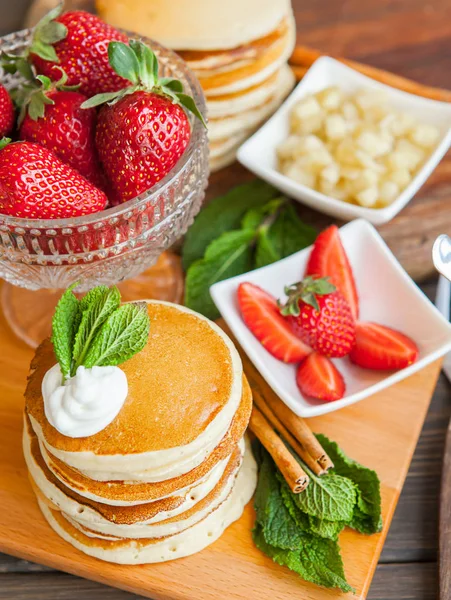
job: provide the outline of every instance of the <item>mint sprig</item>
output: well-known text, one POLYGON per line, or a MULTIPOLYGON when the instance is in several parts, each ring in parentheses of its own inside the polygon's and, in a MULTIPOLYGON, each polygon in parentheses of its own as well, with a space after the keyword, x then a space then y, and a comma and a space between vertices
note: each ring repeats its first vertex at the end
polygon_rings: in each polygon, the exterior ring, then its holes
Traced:
POLYGON ((183 251, 184 265, 188 265, 185 286, 185 304, 190 308, 212 319, 218 318, 219 314, 210 295, 210 287, 217 282, 272 263, 308 246, 313 242, 316 236, 315 230, 302 222, 287 198, 275 196, 275 189, 257 180, 251 183, 234 189, 228 194, 213 201, 199 214, 188 234, 183 251))
POLYGON ((256 512, 256 524, 253 534, 255 545, 276 562, 293 570, 304 579, 321 586, 338 588, 345 592, 352 590, 345 577, 338 539, 340 532, 347 526, 367 534, 379 532, 382 526, 380 484, 376 473, 351 459, 333 442, 322 436, 317 436, 334 463, 334 469, 320 477, 314 475, 302 461, 296 456, 310 477, 309 486, 300 494, 293 494, 268 453, 257 443, 256 454, 260 464, 258 485, 254 501, 256 512))
POLYGON ((120 304, 121 298, 119 290, 115 287, 99 286, 93 289, 79 301, 72 291, 78 284, 78 282, 69 287, 59 301, 53 318, 52 337, 55 353, 65 380, 75 375, 79 365, 90 369, 94 366, 114 366, 124 362, 143 349, 147 342, 150 328, 150 322, 146 303, 120 304))

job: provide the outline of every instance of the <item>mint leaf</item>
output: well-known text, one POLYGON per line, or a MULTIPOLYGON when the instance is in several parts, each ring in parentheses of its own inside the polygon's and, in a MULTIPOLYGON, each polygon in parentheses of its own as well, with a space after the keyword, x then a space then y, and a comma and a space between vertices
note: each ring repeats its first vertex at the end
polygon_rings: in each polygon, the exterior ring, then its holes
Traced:
POLYGON ((266 217, 276 214, 281 205, 287 201, 285 198, 282 197, 276 198, 260 206, 252 208, 245 213, 241 223, 241 229, 250 229, 257 230, 262 224, 266 217))
POLYGON ((308 471, 310 478, 310 483, 302 493, 295 496, 296 504, 301 511, 312 516, 331 521, 340 521, 351 522, 357 498, 356 487, 353 482, 346 478, 330 472, 327 474, 319 477, 308 471))
POLYGON ((304 513, 300 510, 296 502, 296 494, 292 493, 282 475, 278 470, 277 474, 281 487, 281 492, 284 503, 291 516, 294 520, 298 528, 305 532, 313 534, 320 537, 337 541, 339 535, 347 523, 340 521, 330 521, 311 516, 304 513))
POLYGON ((65 379, 70 376, 72 361, 72 349, 76 332, 80 321, 80 304, 72 291, 78 284, 78 281, 66 290, 60 299, 56 307, 52 322, 52 340, 54 351, 62 372, 65 379))
POLYGON ((254 500, 254 505, 257 517, 257 522, 262 528, 265 540, 268 544, 281 548, 294 550, 298 549, 302 541, 302 535, 300 530, 296 527, 296 523, 285 505, 281 492, 281 487, 276 474, 276 467, 266 451, 260 469, 258 483, 254 500))
POLYGON ((347 582, 344 573, 343 565, 338 544, 335 542, 304 534, 300 549, 296 551, 277 548, 267 543, 261 526, 257 524, 253 532, 254 542, 259 549, 270 557, 281 566, 286 566, 298 574, 305 580, 320 586, 331 588, 337 588, 345 592, 355 591, 347 582))
POLYGON ((239 228, 244 214, 250 209, 264 204, 278 195, 277 190, 265 182, 257 179, 249 183, 235 187, 225 195, 214 199, 199 213, 186 235, 182 256, 184 269, 187 270, 196 260, 201 259, 210 243, 225 232, 239 228))
POLYGON ((346 525, 345 521, 330 521, 325 519, 321 519, 308 515, 309 529, 311 533, 318 536, 322 538, 330 539, 334 541, 338 540, 339 535, 346 525))
POLYGON ((256 269, 273 263, 282 258, 282 257, 274 247, 270 240, 269 235, 270 228, 266 227, 262 227, 259 231, 257 241, 255 257, 256 269))
POLYGON ((84 296, 80 302, 81 316, 81 321, 75 337, 75 341, 73 349, 73 365, 71 374, 75 375, 78 366, 83 365, 85 357, 100 328, 112 313, 120 307, 121 297, 120 293, 117 287, 109 288, 105 286, 98 286, 90 291, 84 296))
POLYGON ((146 302, 124 304, 114 311, 103 324, 89 349, 83 362, 86 369, 95 366, 112 366, 120 364, 131 358, 135 354, 141 351, 145 346, 149 337, 150 322, 146 302))
POLYGON ((354 482, 357 487, 357 505, 353 517, 349 520, 348 524, 352 527, 363 533, 375 533, 380 531, 382 527, 380 486, 380 482, 376 472, 364 466, 347 456, 336 443, 328 439, 326 436, 319 434, 317 438, 331 459, 334 464, 334 468, 333 472, 345 477, 354 482))
POLYGON ((317 234, 316 230, 302 221, 293 205, 288 203, 281 211, 274 223, 268 231, 268 242, 273 248, 275 252, 283 258, 311 245, 315 241, 317 234))
POLYGON ((190 266, 187 273, 185 285, 185 305, 190 308, 212 319, 218 318, 219 314, 212 300, 209 289, 214 283, 245 272, 252 269, 252 251, 251 244, 255 237, 255 232, 251 230, 227 231, 209 245, 205 254, 205 258, 197 261, 190 266))

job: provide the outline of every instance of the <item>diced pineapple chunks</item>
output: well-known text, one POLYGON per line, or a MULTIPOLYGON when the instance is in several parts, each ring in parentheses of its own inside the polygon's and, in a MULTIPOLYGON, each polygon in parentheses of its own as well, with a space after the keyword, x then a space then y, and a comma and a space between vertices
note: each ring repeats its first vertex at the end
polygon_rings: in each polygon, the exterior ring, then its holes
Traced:
POLYGON ((435 126, 420 123, 410 114, 397 111, 391 108, 385 95, 366 90, 346 95, 339 87, 333 86, 304 98, 292 107, 289 119, 290 134, 277 148, 276 152, 280 171, 297 182, 317 190, 334 198, 368 207, 376 208, 390 205, 408 185, 427 157, 428 152, 438 143, 440 132, 435 126))

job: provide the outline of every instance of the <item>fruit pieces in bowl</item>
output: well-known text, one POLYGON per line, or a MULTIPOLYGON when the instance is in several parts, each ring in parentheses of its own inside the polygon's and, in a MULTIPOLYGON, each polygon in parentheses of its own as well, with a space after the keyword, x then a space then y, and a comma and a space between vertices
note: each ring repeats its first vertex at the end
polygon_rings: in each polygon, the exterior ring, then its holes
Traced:
MULTIPOLYGON (((191 136, 191 121, 182 106, 203 120, 193 99, 184 93, 182 83, 174 78, 158 78, 158 62, 154 53, 142 42, 127 39, 125 35, 102 22, 98 17, 79 11, 62 14, 60 6, 43 19, 36 29, 31 44, 22 56, 3 55, 3 66, 8 73, 18 71, 30 81, 14 91, 14 97, 20 108, 18 140, 40 144, 75 169, 108 196, 110 205, 120 204, 149 191, 169 173, 187 149, 191 136), (100 109, 98 119, 95 107, 105 102, 109 104, 100 109), (87 40, 81 45, 79 39, 87 40)), ((73 208, 68 195, 73 193, 73 186, 65 190, 61 183, 55 196, 51 185, 34 186, 31 181, 28 191, 30 207, 16 200, 21 190, 6 190, 0 203, 0 212, 17 217, 34 219, 67 218, 89 214, 106 207, 88 202, 82 208, 76 192, 73 208), (52 212, 49 208, 59 202, 61 210, 52 212), (37 205, 42 207, 41 215, 37 210, 37 205), (61 202, 61 194, 67 199, 61 202)))
POLYGON ((268 293, 248 281, 240 283, 237 293, 239 310, 246 325, 253 334, 274 357, 285 362, 297 364, 296 383, 301 393, 305 396, 328 402, 343 398, 346 390, 345 382, 337 367, 329 358, 348 358, 354 364, 363 368, 378 370, 397 370, 406 368, 418 359, 418 349, 414 341, 397 330, 374 323, 358 321, 359 303, 354 277, 336 226, 331 226, 319 235, 312 249, 303 282, 286 287, 287 301, 283 305, 268 293))

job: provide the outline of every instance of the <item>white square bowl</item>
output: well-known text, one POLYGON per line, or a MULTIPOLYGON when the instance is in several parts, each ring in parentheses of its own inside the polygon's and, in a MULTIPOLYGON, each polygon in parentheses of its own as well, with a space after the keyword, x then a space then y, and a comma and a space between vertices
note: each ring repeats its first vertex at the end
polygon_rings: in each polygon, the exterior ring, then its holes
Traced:
POLYGON ((295 380, 296 366, 283 363, 270 355, 245 325, 238 307, 236 295, 239 283, 248 281, 259 286, 278 298, 285 299, 284 286, 302 279, 311 248, 305 249, 273 264, 218 283, 211 287, 211 294, 215 303, 237 340, 266 381, 293 412, 303 417, 311 417, 334 411, 363 399, 411 375, 451 350, 451 325, 427 298, 402 268, 373 226, 363 220, 356 220, 340 228, 341 239, 353 268, 360 300, 360 320, 377 322, 399 330, 409 336, 418 344, 419 358, 416 363, 400 371, 374 371, 362 369, 354 365, 346 358, 333 361, 345 379, 347 393, 343 399, 327 403, 302 397, 295 380))
POLYGON ((260 129, 239 148, 237 155, 239 162, 289 196, 319 211, 344 220, 363 218, 376 225, 389 221, 407 204, 434 170, 451 145, 451 104, 427 99, 401 91, 378 82, 329 57, 321 57, 312 66, 285 102, 264 126, 260 129), (410 183, 389 206, 382 208, 367 208, 351 204, 326 195, 294 181, 277 170, 276 147, 289 136, 289 115, 293 106, 302 98, 331 86, 337 86, 345 92, 350 93, 363 89, 368 89, 385 95, 389 104, 393 109, 413 115, 420 123, 434 125, 440 130, 440 141, 410 183))

